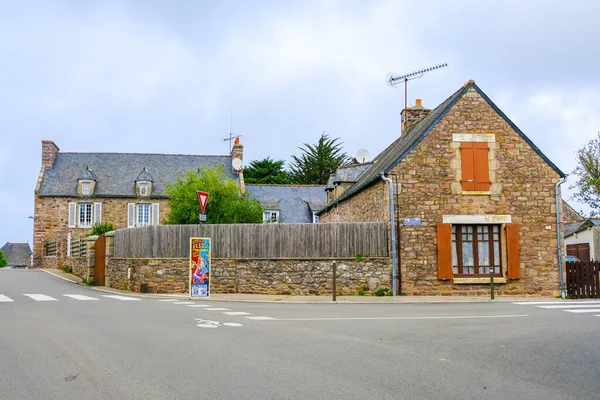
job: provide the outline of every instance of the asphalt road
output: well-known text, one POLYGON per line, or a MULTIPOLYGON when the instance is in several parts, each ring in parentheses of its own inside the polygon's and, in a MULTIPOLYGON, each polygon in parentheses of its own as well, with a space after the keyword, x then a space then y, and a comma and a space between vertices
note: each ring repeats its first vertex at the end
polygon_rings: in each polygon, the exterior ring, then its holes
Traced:
MULTIPOLYGON (((400 304, 292 304, 195 301, 189 304, 146 297, 104 297, 111 294, 66 282, 40 271, 0 270, 0 400, 46 399, 306 399, 600 399, 600 312, 578 313, 531 304, 493 303, 400 304)), ((592 303, 575 303, 572 309, 591 310, 596 309, 592 303)))

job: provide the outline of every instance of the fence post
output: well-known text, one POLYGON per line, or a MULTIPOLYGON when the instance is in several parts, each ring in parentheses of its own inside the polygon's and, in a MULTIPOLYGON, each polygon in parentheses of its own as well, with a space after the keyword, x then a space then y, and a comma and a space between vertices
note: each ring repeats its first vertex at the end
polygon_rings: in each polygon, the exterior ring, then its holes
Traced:
POLYGON ((490 282, 491 296, 491 300, 494 300, 494 268, 492 265, 490 268, 490 282))
POLYGON ((333 280, 333 301, 336 302, 336 292, 337 292, 336 288, 337 270, 337 263, 335 260, 332 262, 333 280))

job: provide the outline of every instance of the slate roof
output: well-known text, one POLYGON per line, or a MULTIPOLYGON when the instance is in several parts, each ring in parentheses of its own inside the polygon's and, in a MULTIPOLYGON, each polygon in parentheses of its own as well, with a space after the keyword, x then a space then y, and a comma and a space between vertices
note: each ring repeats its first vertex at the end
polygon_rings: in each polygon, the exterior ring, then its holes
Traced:
POLYGON ((197 171, 200 166, 212 167, 222 165, 227 176, 237 181, 238 176, 231 171, 231 156, 176 155, 164 154, 111 153, 58 153, 52 168, 45 171, 38 195, 43 196, 77 196, 77 180, 87 165, 97 178, 94 197, 136 197, 135 182, 144 166, 151 175, 153 181, 152 198, 167 197, 165 183, 172 183, 178 177, 191 170, 197 171))
POLYGON ((97 183, 97 178, 95 174, 86 166, 86 168, 82 175, 77 179, 81 180, 85 180, 96 181, 97 183))
POLYGON ((350 182, 354 183, 359 179, 362 174, 372 166, 372 162, 360 164, 340 166, 336 171, 333 181, 334 183, 341 182, 350 182))
POLYGON ((596 219, 587 219, 582 221, 573 223, 564 224, 564 236, 566 237, 584 230, 590 227, 600 226, 600 220, 596 219))
POLYGON ((137 176, 136 181, 147 181, 152 182, 153 180, 153 179, 152 175, 146 170, 145 166, 141 173, 137 176))
POLYGON ((372 165, 359 179, 359 180, 339 197, 327 205, 321 212, 325 211, 365 189, 377 181, 381 179, 381 173, 388 174, 399 163, 434 129, 437 124, 471 87, 476 90, 490 105, 534 150, 551 167, 562 177, 566 175, 548 159, 522 131, 503 113, 475 83, 471 80, 434 109, 418 123, 409 128, 405 133, 390 145, 373 160, 372 165))
POLYGON ((8 266, 29 266, 29 262, 32 252, 30 247, 28 243, 12 243, 8 242, 0 249, 3 253, 8 262, 8 266))
POLYGON ((312 212, 316 212, 326 204, 326 197, 325 186, 319 185, 263 185, 247 184, 246 189, 250 197, 259 200, 264 207, 271 210, 279 210, 280 219, 284 223, 312 223, 313 219, 312 212))

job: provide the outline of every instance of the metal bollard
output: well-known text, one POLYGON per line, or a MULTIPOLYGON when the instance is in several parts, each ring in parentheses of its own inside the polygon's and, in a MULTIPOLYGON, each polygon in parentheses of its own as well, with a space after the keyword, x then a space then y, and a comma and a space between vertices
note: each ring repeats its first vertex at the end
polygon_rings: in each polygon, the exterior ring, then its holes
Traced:
POLYGON ((335 261, 334 260, 332 264, 333 278, 333 300, 335 303, 336 299, 336 287, 337 269, 337 262, 335 261))
POLYGON ((491 300, 494 300, 494 267, 490 267, 490 282, 491 296, 491 300))

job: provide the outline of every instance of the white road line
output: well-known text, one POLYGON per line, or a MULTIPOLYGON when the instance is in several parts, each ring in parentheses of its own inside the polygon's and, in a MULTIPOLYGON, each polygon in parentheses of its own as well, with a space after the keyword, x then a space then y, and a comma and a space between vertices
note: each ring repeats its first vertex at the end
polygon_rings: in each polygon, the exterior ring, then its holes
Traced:
POLYGON ((162 302, 175 302, 180 300, 177 299, 162 299, 158 301, 162 302))
POLYGON ((273 318, 265 316, 254 316, 250 317, 244 317, 244 318, 252 320, 275 320, 275 318, 273 318))
POLYGON ((600 309, 579 309, 575 310, 562 310, 566 312, 577 313, 587 313, 600 312, 600 309))
POLYGON ((248 319, 265 319, 281 321, 342 321, 365 320, 426 320, 449 319, 477 319, 500 318, 505 318, 528 317, 527 313, 522 315, 483 315, 479 316, 475 315, 471 316, 444 316, 400 317, 334 317, 312 318, 281 318, 259 317, 244 317, 248 319))
POLYGON ((14 300, 13 300, 7 296, 3 295, 0 294, 0 302, 14 302, 14 300))
POLYGON ((237 323, 226 322, 221 325, 232 327, 239 327, 243 326, 243 324, 237 323))
POLYGON ((224 312, 223 314, 234 316, 250 315, 250 313, 246 312, 224 312))
POLYGON ((100 299, 83 295, 73 294, 63 294, 63 296, 71 298, 76 300, 89 301, 97 301, 100 299))
POLYGON ((103 297, 109 298, 126 301, 131 301, 142 300, 139 298, 125 296, 113 295, 100 295, 103 297))
POLYGON ((171 304, 182 305, 190 305, 195 303, 191 301, 176 301, 178 302, 174 302, 171 304))
POLYGON ((188 305, 188 307, 195 308, 202 308, 209 307, 209 305, 199 304, 195 304, 191 305, 188 305))
POLYGON ((58 299, 42 294, 23 294, 26 296, 31 298, 36 301, 58 301, 58 299))
POLYGON ((213 311, 227 311, 231 309, 227 308, 218 307, 216 308, 206 308, 206 310, 213 311))
POLYGON ((528 301, 524 302, 514 302, 511 304, 522 305, 548 305, 569 304, 600 304, 600 301, 529 301, 531 302, 528 301))
POLYGON ((558 309, 577 308, 590 308, 599 307, 599 304, 576 304, 578 305, 572 304, 569 304, 565 305, 554 305, 542 306, 538 306, 539 308, 550 309, 558 309))

